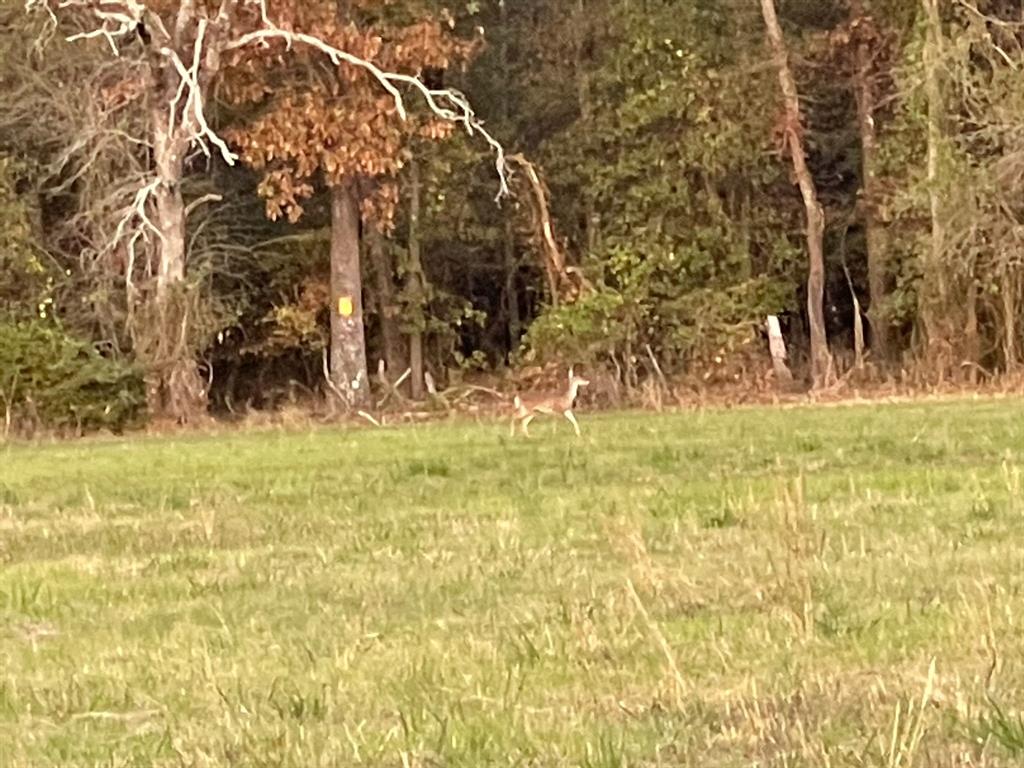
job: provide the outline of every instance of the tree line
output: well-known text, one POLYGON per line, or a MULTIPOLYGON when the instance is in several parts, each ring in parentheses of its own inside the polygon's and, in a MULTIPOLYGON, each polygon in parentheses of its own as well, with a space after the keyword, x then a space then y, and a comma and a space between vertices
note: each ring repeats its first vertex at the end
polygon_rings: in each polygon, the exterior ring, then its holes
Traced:
POLYGON ((325 393, 352 408, 366 408, 374 389, 401 387, 410 398, 478 371, 572 362, 601 370, 618 392, 636 391, 645 380, 755 384, 772 368, 763 331, 766 315, 779 316, 797 377, 821 388, 841 379, 969 382, 1018 371, 1022 357, 1021 208, 1024 4, 1011 0, 762 0, 757 4, 706 0, 483 0, 468 2, 336 0, 31 0, 0 4, 0 393, 8 427, 17 420, 83 426, 119 424, 148 415, 184 421, 213 410, 272 406, 292 392, 325 393))

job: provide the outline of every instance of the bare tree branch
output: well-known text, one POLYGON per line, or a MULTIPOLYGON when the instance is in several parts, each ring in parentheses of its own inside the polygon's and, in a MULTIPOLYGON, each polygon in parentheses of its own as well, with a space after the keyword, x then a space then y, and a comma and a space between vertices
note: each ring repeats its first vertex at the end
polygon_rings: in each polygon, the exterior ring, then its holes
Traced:
POLYGON ((190 214, 196 209, 202 205, 209 202, 219 202, 223 200, 222 195, 214 193, 209 193, 195 200, 186 207, 185 211, 187 216, 190 214))
MULTIPOLYGON (((115 56, 120 56, 116 40, 133 33, 146 10, 145 6, 135 0, 120 0, 124 10, 118 10, 116 4, 113 10, 109 9, 110 4, 104 4, 108 7, 101 6, 87 0, 59 0, 58 9, 79 8, 87 9, 102 23, 101 27, 91 31, 76 34, 67 38, 69 42, 100 37, 105 37, 115 56)), ((32 10, 37 7, 43 7, 55 21, 57 19, 49 4, 49 0, 26 0, 26 10, 32 10)))
MULTIPOLYGON (((167 106, 168 141, 199 148, 209 157, 211 143, 228 165, 234 165, 239 157, 209 124, 205 111, 206 89, 219 70, 221 55, 255 45, 267 46, 273 41, 283 41, 288 48, 301 45, 325 54, 336 67, 344 64, 364 70, 390 95, 400 118, 407 119, 407 108, 401 88, 408 87, 419 94, 432 114, 450 123, 461 125, 469 135, 482 137, 494 154, 499 181, 497 201, 510 194, 505 150, 478 118, 465 95, 454 89, 431 89, 419 77, 383 70, 373 62, 331 45, 319 37, 282 28, 270 19, 265 0, 223 0, 214 19, 197 16, 193 0, 183 2, 176 13, 174 35, 168 32, 158 14, 151 12, 141 0, 25 0, 26 11, 44 11, 55 25, 58 18, 55 11, 78 10, 91 15, 98 24, 97 28, 69 35, 68 41, 105 38, 116 57, 122 56, 117 42, 134 34, 144 20, 155 34, 152 46, 154 52, 169 63, 176 76, 177 87, 167 106), (258 8, 261 27, 228 40, 233 13, 239 2, 258 8), (195 34, 189 64, 183 58, 189 26, 195 23, 195 34), (217 35, 210 35, 211 26, 217 29, 217 35)), ((132 257, 136 243, 157 231, 146 210, 158 183, 151 182, 141 188, 118 226, 112 248, 126 240, 132 257), (142 231, 128 236, 128 222, 138 221, 142 231)))
POLYGON ((179 89, 171 106, 169 135, 173 135, 178 103, 183 91, 187 89, 188 93, 183 118, 184 127, 189 130, 191 141, 199 145, 208 157, 210 153, 206 143, 207 139, 218 148, 225 162, 232 166, 237 160, 237 155, 231 151, 224 140, 210 127, 205 116, 203 96, 199 81, 203 55, 203 47, 208 23, 207 19, 200 19, 193 54, 192 66, 187 69, 177 52, 165 47, 160 50, 161 55, 169 59, 180 77, 179 89), (195 121, 194 129, 191 120, 195 121))
POLYGON ((431 89, 417 77, 383 70, 372 62, 335 47, 315 36, 284 29, 273 23, 267 15, 265 2, 261 0, 261 16, 266 27, 243 35, 225 46, 224 51, 236 50, 255 44, 267 44, 274 39, 284 41, 289 48, 296 44, 301 44, 323 52, 336 67, 343 63, 365 70, 384 88, 393 99, 398 115, 403 120, 407 119, 405 100, 397 85, 406 85, 417 91, 433 114, 448 122, 462 125, 470 136, 480 135, 495 153, 495 165, 499 178, 498 200, 510 194, 507 172, 506 156, 504 148, 484 126, 482 122, 476 115, 465 95, 454 89, 431 89))

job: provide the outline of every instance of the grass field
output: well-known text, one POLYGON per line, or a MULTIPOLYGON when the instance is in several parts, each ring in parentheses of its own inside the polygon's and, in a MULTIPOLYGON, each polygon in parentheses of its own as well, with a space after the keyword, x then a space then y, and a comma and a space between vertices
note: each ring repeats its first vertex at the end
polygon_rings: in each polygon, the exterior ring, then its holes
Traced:
POLYGON ((0 766, 700 766, 1008 766, 1024 764, 1024 479, 1024 402, 1008 400, 816 409, 711 411, 698 414, 581 416, 585 439, 576 441, 566 423, 537 422, 533 441, 509 441, 503 424, 92 441, 56 445, 0 447, 0 766))

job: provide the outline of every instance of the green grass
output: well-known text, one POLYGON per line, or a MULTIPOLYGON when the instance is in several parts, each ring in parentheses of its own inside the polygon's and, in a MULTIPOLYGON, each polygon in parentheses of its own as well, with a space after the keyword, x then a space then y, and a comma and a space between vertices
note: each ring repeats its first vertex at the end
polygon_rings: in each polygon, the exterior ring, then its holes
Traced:
POLYGON ((1007 400, 944 404, 582 417, 585 438, 577 442, 566 424, 536 423, 532 441, 509 440, 503 424, 94 441, 0 448, 0 766, 11 766, 682 766, 1013 766, 1024 760, 1024 402, 1007 400))

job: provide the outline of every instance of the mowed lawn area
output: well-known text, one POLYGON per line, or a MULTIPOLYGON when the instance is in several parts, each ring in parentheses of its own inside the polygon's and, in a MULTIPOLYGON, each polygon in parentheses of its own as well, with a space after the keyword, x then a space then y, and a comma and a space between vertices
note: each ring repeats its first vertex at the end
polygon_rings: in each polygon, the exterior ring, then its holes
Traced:
POLYGON ((1024 758, 1024 452, 1024 401, 980 400, 953 403, 580 416, 585 436, 577 441, 566 422, 535 422, 531 440, 508 439, 506 423, 83 441, 56 445, 0 447, 0 766, 11 766, 771 766, 1016 766, 1024 758))

